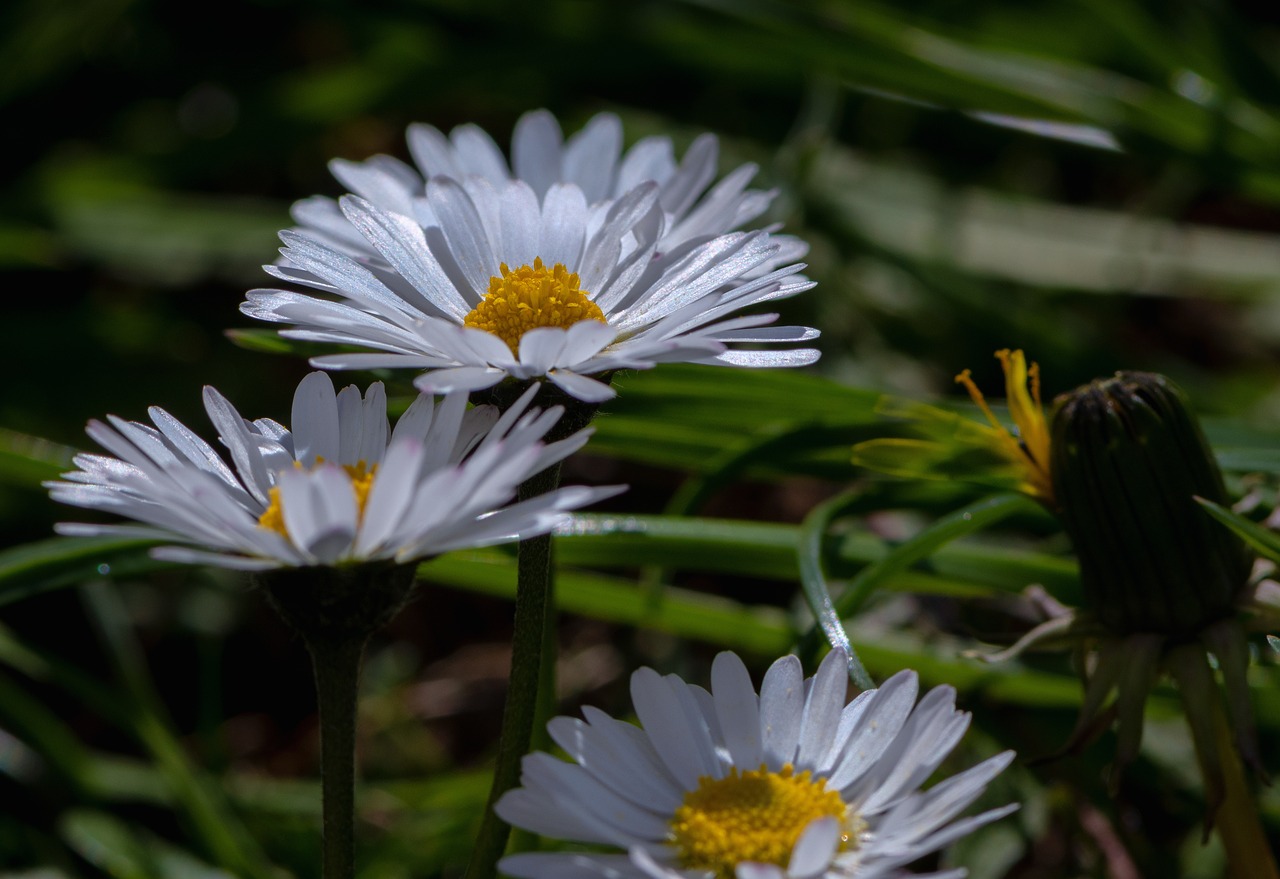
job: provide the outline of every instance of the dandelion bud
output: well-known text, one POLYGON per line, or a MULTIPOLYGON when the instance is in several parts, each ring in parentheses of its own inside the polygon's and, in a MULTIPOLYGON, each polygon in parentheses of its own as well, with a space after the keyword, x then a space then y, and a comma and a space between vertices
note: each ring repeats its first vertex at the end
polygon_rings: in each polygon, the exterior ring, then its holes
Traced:
POLYGON ((1059 512, 1078 554, 1086 609, 1112 634, 1157 633, 1177 638, 1193 636, 1211 624, 1235 614, 1237 595, 1246 584, 1251 562, 1244 545, 1235 535, 1212 520, 1194 500, 1197 495, 1225 505, 1227 498, 1221 474, 1183 393, 1169 379, 1153 373, 1121 372, 1112 378, 1091 382, 1063 396, 1052 424, 1052 481, 1059 512))

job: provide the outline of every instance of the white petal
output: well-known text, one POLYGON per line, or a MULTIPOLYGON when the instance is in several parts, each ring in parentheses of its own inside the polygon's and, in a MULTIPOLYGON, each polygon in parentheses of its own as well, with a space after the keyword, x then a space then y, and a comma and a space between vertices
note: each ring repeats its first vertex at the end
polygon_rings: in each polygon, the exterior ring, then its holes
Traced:
POLYGON ((541 219, 540 208, 535 190, 523 181, 515 181, 507 185, 503 192, 500 207, 501 249, 501 261, 513 269, 526 265, 532 265, 539 252, 539 230, 541 219))
POLYGON ((811 822, 805 829, 793 849, 787 871, 787 879, 811 879, 825 872, 830 865, 840 840, 841 830, 840 822, 836 818, 828 816, 811 822))
POLYGON ((768 670, 762 683, 760 695, 760 712, 763 750, 768 767, 777 772, 786 764, 794 760, 803 717, 804 689, 803 670, 797 656, 785 656, 774 662, 768 670))
POLYGON ((551 185, 561 179, 561 159, 562 135, 560 127, 553 114, 545 110, 536 110, 523 114, 515 125, 512 142, 512 164, 516 176, 527 183, 539 198, 546 192, 551 185))
POLYGON ((849 737, 828 781, 829 786, 842 789, 852 784, 864 773, 872 769, 880 757, 892 743, 913 707, 918 689, 918 680, 914 671, 904 670, 891 677, 876 690, 861 713, 856 727, 849 737))
POLYGON ((158 560, 197 565, 209 565, 236 570, 251 571, 267 570, 281 566, 280 561, 196 550, 173 546, 171 547, 159 547, 150 551, 150 555, 158 560))
POLYGON ((449 251, 473 291, 480 295, 487 291, 490 277, 498 273, 498 263, 478 212, 470 197, 459 183, 447 177, 433 176, 428 183, 428 197, 433 208, 441 219, 439 229, 448 245, 449 251))
POLYGON ((435 409, 434 398, 428 394, 419 394, 397 421, 391 436, 391 444, 406 439, 413 439, 421 441, 425 438, 432 422, 435 409))
MULTIPOLYGON (((387 172, 386 167, 379 167, 378 163, 357 163, 335 158, 329 164, 330 171, 344 186, 383 208, 401 213, 410 213, 412 189, 405 185, 405 180, 387 172)), ((381 158, 396 162, 392 157, 384 156, 381 158)), ((406 171, 416 177, 412 170, 405 167, 406 171)))
POLYGON ((740 862, 735 867, 735 879, 787 879, 788 875, 782 868, 772 864, 753 862, 740 862))
POLYGON ((385 388, 382 382, 374 382, 368 387, 363 401, 361 441, 356 453, 356 462, 363 461, 370 465, 380 463, 386 451, 389 429, 385 388))
POLYGON ((843 650, 836 649, 831 651, 824 659, 814 677, 807 693, 797 755, 794 761, 799 769, 815 768, 827 761, 831 744, 836 732, 844 705, 848 678, 848 659, 843 650))
POLYGON ((641 668, 632 675, 631 684, 632 701, 645 732, 649 737, 656 751, 685 790, 696 789, 699 777, 707 774, 717 778, 721 774, 711 760, 705 758, 711 747, 706 726, 689 714, 679 691, 668 681, 649 668, 641 668))
POLYGON ((683 796, 664 771, 648 739, 643 736, 632 738, 612 734, 614 721, 610 718, 600 725, 590 724, 576 718, 555 717, 546 725, 553 740, 577 762, 604 784, 633 803, 659 816, 670 815, 680 806, 683 796))
POLYGON ((720 727, 733 764, 738 767, 755 768, 761 764, 763 755, 759 701, 746 667, 736 654, 725 650, 716 656, 712 668, 713 691, 720 727))
POLYGON ((350 197, 344 197, 340 202, 344 215, 409 285, 420 294, 413 304, 433 316, 449 315, 457 319, 463 319, 470 309, 428 248, 422 229, 413 221, 406 217, 378 210, 375 206, 350 197))
POLYGON ((584 289, 595 291, 601 288, 611 275, 621 256, 623 239, 631 229, 655 208, 657 201, 657 185, 651 182, 639 185, 624 195, 610 206, 604 223, 588 243, 577 269, 581 276, 581 284, 584 289))
POLYGON ((607 113, 601 113, 592 118, 582 130, 571 136, 565 146, 563 156, 563 178, 577 183, 585 195, 588 202, 593 203, 605 198, 610 192, 615 165, 621 148, 622 138, 621 123, 617 116, 607 113))
POLYGON ((783 351, 748 351, 728 350, 717 355, 711 360, 720 364, 742 367, 759 368, 784 368, 808 366, 816 362, 821 356, 821 352, 815 349, 794 349, 783 351))
POLYGON ((548 268, 560 262, 573 271, 580 261, 586 233, 587 203, 581 190, 575 186, 557 183, 551 187, 544 198, 538 251, 548 268))
POLYGON ((258 449, 258 445, 245 426, 244 420, 231 404, 211 386, 203 388, 203 399, 206 411, 211 421, 219 431, 220 437, 230 452, 241 481, 259 503, 265 505, 268 500, 268 490, 272 482, 272 478, 258 449))
POLYGON ((616 391, 604 383, 575 373, 564 369, 557 369, 548 373, 548 377, 552 383, 570 395, 584 402, 602 402, 616 396, 616 391))
POLYGON ((356 465, 364 425, 362 393, 355 385, 347 385, 336 395, 339 435, 338 456, 325 459, 342 465, 356 465))
POLYGON ((566 330, 558 327, 539 327, 528 330, 521 336, 519 344, 519 363, 534 375, 541 375, 546 373, 554 366, 558 364, 562 353, 565 349, 568 338, 566 330))
POLYGON ((718 141, 713 134, 703 134, 697 138, 685 153, 678 171, 663 185, 661 201, 664 210, 677 217, 682 216, 699 197, 715 176, 718 156, 718 141))
POLYGON ((370 489, 361 523, 360 531, 355 550, 356 556, 369 557, 383 549, 386 541, 397 530, 402 515, 408 507, 419 484, 418 476, 423 456, 422 440, 412 437, 406 437, 389 448, 370 489))
POLYGON ((640 183, 647 181, 665 182, 676 170, 671 140, 665 137, 652 136, 640 139, 628 149, 619 165, 614 193, 625 192, 640 183))
POLYGON ((489 367, 469 366, 434 371, 423 374, 414 380, 414 385, 420 392, 436 394, 446 394, 458 392, 468 392, 493 386, 502 380, 506 374, 504 370, 489 367))
POLYGON ((291 417, 291 422, 297 458, 306 468, 314 466, 318 457, 331 461, 338 460, 340 453, 340 431, 336 395, 331 379, 325 372, 313 372, 304 378, 295 391, 291 417))
POLYGON ((358 515, 355 496, 349 477, 336 465, 325 464, 310 472, 288 469, 279 474, 281 509, 289 536, 297 547, 310 555, 320 564, 331 564, 337 561, 349 547, 356 533, 358 515))
POLYGON ((410 152, 421 171, 427 176, 440 174, 452 177, 460 176, 462 172, 455 161, 453 148, 446 137, 437 128, 421 123, 414 123, 409 126, 407 132, 407 140, 410 152))
POLYGON ((509 175, 505 159, 493 139, 482 129, 472 124, 464 124, 453 129, 450 136, 454 149, 454 155, 460 169, 464 175, 477 175, 495 184, 505 182, 509 175))

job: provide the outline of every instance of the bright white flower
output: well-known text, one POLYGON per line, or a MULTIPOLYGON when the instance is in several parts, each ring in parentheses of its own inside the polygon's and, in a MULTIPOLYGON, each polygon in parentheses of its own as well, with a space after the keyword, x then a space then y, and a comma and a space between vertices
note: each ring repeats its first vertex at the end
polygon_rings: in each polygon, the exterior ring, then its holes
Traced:
POLYGON ((158 406, 148 410, 155 427, 108 416, 108 423, 90 421, 87 434, 115 456, 80 454, 73 460, 79 469, 47 484, 55 501, 121 514, 145 525, 60 524, 58 532, 73 535, 122 535, 181 542, 152 551, 156 558, 248 570, 386 560, 402 563, 463 547, 481 546, 546 533, 566 518, 567 511, 617 493, 621 488, 568 487, 506 507, 521 481, 570 455, 587 441, 589 429, 548 445, 541 441, 560 416, 562 407, 526 411, 534 388, 501 416, 492 405, 467 409, 466 396, 418 397, 390 432, 383 385, 375 382, 364 396, 352 385, 336 394, 330 377, 317 371, 300 382, 293 401, 292 431, 269 418, 248 422, 211 386, 204 389, 205 408, 231 458, 234 469, 210 446, 158 406))
POLYGON ((782 246, 766 232, 731 232, 659 260, 654 258, 664 225, 659 186, 649 181, 592 210, 578 185, 554 183, 541 201, 530 185, 518 179, 495 186, 481 176, 456 180, 437 174, 426 185, 435 224, 424 229, 417 221, 349 195, 339 202, 344 215, 386 262, 387 270, 297 233, 284 231, 281 265, 265 267, 271 275, 338 295, 337 301, 285 290, 251 290, 240 310, 254 318, 295 325, 281 332, 285 337, 374 348, 380 353, 335 354, 312 359, 313 365, 336 369, 391 367, 426 369, 415 385, 425 392, 472 391, 492 386, 509 376, 519 380, 547 379, 577 399, 596 403, 615 395, 607 384, 587 376, 625 368, 644 369, 661 362, 687 361, 758 367, 808 365, 820 356, 815 349, 733 350, 736 343, 798 343, 817 337, 816 329, 772 326, 777 314, 732 316, 743 309, 810 289, 799 264, 757 273, 775 261, 782 246))
MULTIPOLYGON (((758 697, 745 667, 735 653, 721 653, 712 665, 712 692, 645 668, 632 675, 631 692, 641 728, 587 707, 584 721, 560 716, 548 725, 553 738, 576 762, 566 762, 539 751, 524 758, 521 788, 507 793, 496 805, 497 814, 509 823, 544 836, 619 848, 619 854, 537 853, 508 856, 498 866, 508 875, 530 879, 818 879, 872 879, 908 875, 900 868, 1017 809, 1014 804, 953 821, 1013 759, 1008 751, 924 790, 919 788, 963 737, 970 715, 955 710, 953 688, 938 686, 916 703, 917 674, 904 670, 845 706, 847 659, 842 651, 833 651, 808 681, 796 656, 782 657, 767 671, 758 697)), ((964 869, 934 875, 960 878, 964 869)))
MULTIPOLYGON (((692 242, 704 241, 754 221, 766 211, 776 192, 747 189, 758 168, 744 163, 711 187, 717 173, 719 145, 716 136, 707 132, 696 138, 678 163, 670 137, 646 136, 623 153, 622 121, 613 113, 600 113, 566 140, 555 117, 545 109, 528 112, 517 121, 512 138, 510 165, 492 138, 474 123, 457 126, 447 137, 437 128, 420 123, 409 126, 406 139, 416 167, 384 154, 359 162, 336 159, 329 164, 334 177, 351 191, 380 208, 416 218, 424 226, 435 225, 433 211, 427 203, 425 181, 435 174, 459 180, 480 176, 498 190, 516 178, 527 183, 541 204, 554 184, 569 183, 579 187, 589 206, 619 198, 635 186, 648 181, 657 183, 665 227, 654 254, 660 257, 692 242)), ((369 242, 347 221, 335 200, 320 195, 295 203, 292 212, 300 231, 359 257, 377 257, 369 242)), ((781 246, 776 265, 793 262, 808 252, 806 243, 791 236, 775 236, 781 246)))

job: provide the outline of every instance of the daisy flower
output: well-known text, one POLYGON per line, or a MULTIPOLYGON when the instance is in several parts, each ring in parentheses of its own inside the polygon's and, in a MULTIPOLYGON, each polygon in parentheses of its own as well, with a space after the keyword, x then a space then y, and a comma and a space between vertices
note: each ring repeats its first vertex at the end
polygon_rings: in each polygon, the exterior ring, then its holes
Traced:
POLYGON ((427 182, 427 196, 437 224, 424 229, 417 221, 350 195, 339 201, 343 212, 390 268, 383 269, 301 234, 284 231, 281 265, 265 267, 273 275, 336 295, 336 299, 283 290, 251 290, 240 310, 252 317, 293 326, 281 332, 285 337, 373 348, 378 353, 345 353, 312 358, 313 366, 338 369, 396 367, 426 370, 414 383, 423 392, 476 391, 507 379, 548 380, 579 401, 599 402, 615 395, 606 382, 590 377, 624 368, 643 369, 671 360, 757 367, 805 365, 819 358, 814 349, 743 350, 730 347, 744 342, 793 344, 817 338, 816 329, 772 326, 777 314, 734 315, 743 309, 796 294, 813 286, 797 264, 753 274, 774 261, 782 248, 767 232, 731 232, 663 260, 654 260, 665 223, 657 183, 643 183, 594 211, 577 184, 554 183, 541 201, 528 183, 516 179, 496 186, 480 176, 458 180, 438 174, 427 182))
MULTIPOLYGON (((715 135, 706 132, 695 139, 678 163, 670 137, 644 137, 624 152, 622 121, 613 113, 599 113, 566 140, 555 116, 542 108, 522 115, 513 129, 510 164, 490 135, 474 124, 459 125, 446 135, 433 126, 419 123, 409 126, 406 139, 414 166, 384 154, 359 162, 334 158, 329 167, 335 178, 352 192, 383 209, 417 218, 424 227, 434 225, 434 214, 425 197, 427 179, 438 174, 458 180, 479 176, 497 189, 516 179, 527 183, 540 203, 557 182, 577 185, 589 206, 619 198, 636 185, 650 180, 658 185, 664 232, 655 251, 659 257, 692 242, 711 238, 741 227, 763 215, 777 193, 747 188, 759 168, 750 163, 739 166, 712 187, 717 172, 719 144, 715 135)), ((376 257, 376 251, 343 214, 334 198, 316 196, 297 202, 291 211, 301 231, 358 257, 376 257)), ((790 236, 775 237, 782 246, 777 265, 800 259, 809 249, 801 239, 790 236)))
POLYGON ((528 409, 533 387, 501 416, 492 405, 467 409, 466 395, 419 396, 390 431, 383 385, 375 382, 363 396, 354 385, 337 392, 327 374, 316 371, 301 381, 293 398, 292 431, 269 418, 248 422, 212 386, 204 389, 204 406, 232 460, 230 467, 212 447, 158 406, 148 410, 154 427, 108 415, 107 422, 91 421, 86 433, 112 455, 80 454, 73 459, 78 469, 45 484, 56 501, 120 514, 144 524, 60 524, 57 531, 73 536, 124 535, 179 543, 154 549, 155 558, 247 570, 332 565, 381 560, 403 563, 462 547, 480 546, 546 533, 565 518, 567 511, 617 493, 621 488, 569 487, 506 507, 521 481, 570 455, 587 441, 589 429, 548 445, 542 441, 561 414, 561 408, 528 409))
MULTIPOLYGON (((506 794, 494 808, 506 822, 545 836, 616 848, 620 853, 534 853, 509 856, 498 865, 508 875, 530 879, 693 879, 811 879, 867 879, 905 875, 901 867, 1015 810, 1014 804, 953 821, 1012 760, 1012 752, 1002 753, 923 791, 919 788, 963 737, 970 715, 955 710, 953 688, 937 686, 918 702, 916 673, 905 670, 845 705, 847 658, 839 649, 828 655, 813 678, 806 680, 796 656, 782 657, 768 670, 758 697, 743 662, 732 652, 719 653, 712 667, 712 692, 645 668, 632 675, 631 690, 640 728, 585 707, 585 721, 560 716, 549 723, 550 734, 575 762, 536 752, 524 758, 522 787, 506 794)), ((934 876, 963 877, 960 869, 934 876)))

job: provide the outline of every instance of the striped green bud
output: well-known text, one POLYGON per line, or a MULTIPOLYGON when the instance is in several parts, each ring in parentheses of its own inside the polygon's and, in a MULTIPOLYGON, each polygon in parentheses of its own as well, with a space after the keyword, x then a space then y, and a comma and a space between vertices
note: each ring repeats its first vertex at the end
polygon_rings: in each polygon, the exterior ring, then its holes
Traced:
POLYGON ((1195 495, 1223 504, 1228 503, 1221 474, 1183 392, 1166 377, 1151 373, 1121 372, 1113 378, 1094 381, 1062 396, 1052 423, 1051 474, 1058 510, 1078 555, 1086 610, 1114 634, 1157 633, 1178 638, 1191 637, 1214 622, 1235 615, 1235 599, 1248 580, 1252 560, 1241 540, 1216 522, 1194 501, 1195 495))

